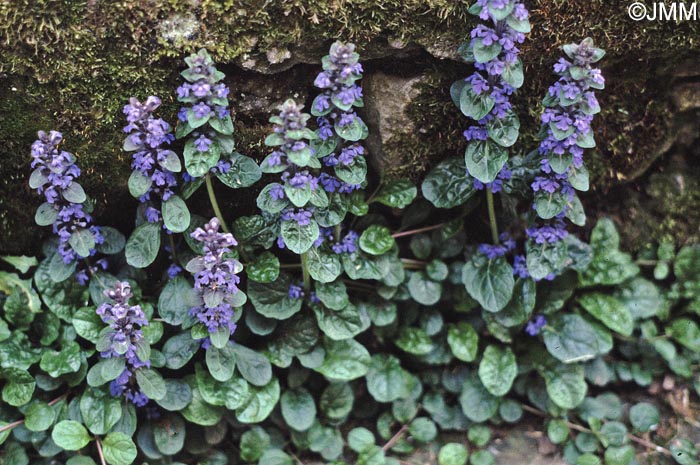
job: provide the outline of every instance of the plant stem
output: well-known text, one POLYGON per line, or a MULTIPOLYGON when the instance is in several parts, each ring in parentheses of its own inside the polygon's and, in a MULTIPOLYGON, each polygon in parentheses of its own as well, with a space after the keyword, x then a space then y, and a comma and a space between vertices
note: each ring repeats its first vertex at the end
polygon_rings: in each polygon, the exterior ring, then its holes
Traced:
POLYGON ((491 189, 487 187, 486 191, 488 211, 492 238, 493 244, 499 244, 499 237, 498 228, 495 211, 493 193, 491 189))
POLYGON ((176 247, 173 235, 172 234, 168 234, 171 250, 171 254, 173 261, 173 262, 177 262, 177 258, 176 247))
POLYGON ((305 292, 310 291, 311 287, 311 280, 307 265, 308 259, 308 253, 306 252, 301 255, 301 265, 303 277, 304 284, 304 288, 305 292))
POLYGON ((98 437, 96 436, 95 438, 98 454, 99 457, 101 462, 101 465, 106 465, 106 463, 102 449, 101 444, 98 437))
MULTIPOLYGON (((21 419, 16 421, 0 427, 0 433, 13 429, 13 428, 22 424, 25 422, 25 419, 21 419)), ((68 392, 48 402, 48 406, 52 406, 64 399, 68 396, 68 392)))
POLYGON ((208 173, 205 178, 209 199, 215 214, 219 221, 223 231, 230 234, 230 231, 226 224, 218 204, 213 187, 210 174, 208 173))
MULTIPOLYGON (((627 434, 627 436, 630 440, 662 454, 669 456, 673 456, 671 451, 663 447, 653 443, 647 440, 631 434, 627 434)), ((581 432, 590 433, 596 435, 596 432, 588 428, 565 420, 562 421, 571 429, 581 432)), ((522 409, 525 411, 544 418, 548 418, 550 416, 543 411, 528 405, 522 404, 522 409)))
POLYGON ((434 230, 442 228, 446 224, 441 222, 441 224, 425 227, 413 230, 406 231, 393 234, 392 235, 393 238, 397 238, 417 234, 434 230))
POLYGON ((25 420, 23 419, 22 419, 8 424, 4 426, 0 427, 0 433, 2 433, 8 430, 10 430, 19 425, 23 424, 25 420))
POLYGON ((398 432, 382 447, 382 449, 385 453, 387 451, 397 443, 406 432, 408 430, 409 426, 408 424, 404 424, 398 432))

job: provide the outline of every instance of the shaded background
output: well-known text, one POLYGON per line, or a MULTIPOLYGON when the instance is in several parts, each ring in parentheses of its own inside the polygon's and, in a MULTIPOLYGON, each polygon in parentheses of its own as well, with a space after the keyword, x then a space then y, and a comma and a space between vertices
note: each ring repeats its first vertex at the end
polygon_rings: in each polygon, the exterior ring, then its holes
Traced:
MULTIPOLYGON (((471 73, 471 67, 458 61, 456 50, 476 21, 467 11, 472 0, 243 0, 133 0, 129 1, 73 0, 0 0, 0 253, 37 253, 39 240, 49 229, 34 227, 33 214, 41 199, 28 189, 29 149, 38 129, 58 129, 65 134, 64 148, 76 154, 83 173, 81 183, 96 201, 94 217, 97 223, 116 226, 125 233, 132 229, 136 201, 129 196, 126 185, 130 169, 130 156, 121 152, 123 117, 121 109, 130 96, 159 95, 165 103, 158 114, 174 124, 178 107, 173 97, 185 55, 205 46, 227 75, 239 151, 260 160, 267 154, 262 141, 271 128, 266 121, 277 105, 290 96, 309 105, 316 93, 312 85, 321 59, 334 39, 356 42, 366 70, 363 86, 366 96, 364 115, 372 135, 367 144, 374 167, 388 177, 406 176, 417 182, 439 160, 463 153, 466 143, 460 133, 469 123, 449 99, 449 84, 471 73)), ((550 67, 558 59, 560 46, 589 36, 609 53, 602 63, 609 87, 599 95, 603 112, 594 124, 598 148, 587 155, 594 190, 583 197, 590 217, 609 213, 619 224, 628 249, 637 249, 649 241, 672 240, 678 245, 698 240, 700 220, 700 174, 697 113, 700 108, 700 22, 634 22, 628 17, 626 0, 526 0, 534 30, 522 48, 527 80, 514 101, 523 126, 516 152, 534 149, 541 99, 554 77, 550 67)), ((255 191, 229 191, 223 208, 248 213, 255 191)))

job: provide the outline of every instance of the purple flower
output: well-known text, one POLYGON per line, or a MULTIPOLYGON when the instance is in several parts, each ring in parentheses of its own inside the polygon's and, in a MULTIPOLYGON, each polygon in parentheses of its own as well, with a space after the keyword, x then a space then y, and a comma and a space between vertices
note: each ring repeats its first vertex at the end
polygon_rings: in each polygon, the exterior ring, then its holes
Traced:
MULTIPOLYGON (((189 314, 206 326, 209 332, 215 332, 222 328, 226 328, 231 336, 237 327, 233 321, 234 310, 230 302, 233 295, 239 292, 238 285, 241 278, 237 275, 242 269, 242 265, 236 259, 226 257, 231 253, 231 247, 238 244, 230 233, 219 233, 220 224, 216 216, 206 224, 192 233, 191 237, 202 244, 204 254, 193 259, 187 264, 186 269, 194 275, 194 286, 201 298, 203 303, 190 309, 189 314)), ((203 347, 208 348, 208 341, 204 340, 203 347)))
MULTIPOLYGON (((56 131, 51 131, 47 134, 43 131, 38 131, 38 138, 32 145, 31 149, 32 161, 31 165, 34 170, 32 177, 38 179, 37 192, 44 195, 45 200, 56 213, 56 219, 52 227, 53 231, 59 238, 58 251, 64 263, 68 264, 77 261, 79 257, 68 242, 74 233, 85 230, 89 231, 92 235, 96 244, 101 244, 104 240, 98 227, 92 225, 92 218, 83 208, 82 203, 73 203, 66 199, 66 191, 76 189, 78 185, 76 179, 80 174, 80 170, 75 164, 75 157, 68 152, 59 150, 58 146, 62 139, 62 134, 56 131)), ((81 274, 78 278, 79 282, 87 283, 87 276, 81 274)), ((95 250, 91 249, 89 254, 94 256, 95 250)))
POLYGON ((206 152, 210 149, 209 148, 212 143, 212 141, 205 136, 201 135, 194 141, 194 145, 196 149, 200 152, 206 152))
POLYGON ((210 114, 211 112, 211 108, 206 104, 202 102, 198 104, 193 106, 192 109, 196 118, 202 118, 210 114))
POLYGON ((538 244, 552 244, 564 239, 568 234, 565 223, 561 218, 557 218, 550 224, 539 225, 535 227, 529 228, 526 230, 527 236, 531 238, 538 244))
POLYGON ((274 200, 281 200, 285 198, 285 194, 284 189, 281 184, 275 184, 270 188, 269 193, 270 197, 274 200))
MULTIPOLYGON (((143 103, 132 97, 124 108, 128 124, 123 130, 128 133, 127 142, 131 142, 131 150, 135 150, 133 155, 132 168, 151 180, 150 188, 138 198, 142 202, 154 201, 154 196, 163 201, 171 197, 177 184, 175 173, 164 167, 168 158, 178 156, 173 152, 162 147, 174 141, 170 125, 161 119, 154 118, 152 114, 160 105, 160 99, 155 96, 151 96, 143 103)), ((148 208, 146 212, 147 221, 152 222, 160 221, 160 215, 156 205, 148 208)), ((125 142, 125 147, 129 146, 125 142)))
MULTIPOLYGON (((516 90, 502 77, 508 67, 514 65, 518 59, 519 49, 516 44, 524 43, 525 35, 513 29, 508 19, 495 20, 489 9, 502 10, 512 6, 513 10, 511 14, 517 21, 525 21, 528 17, 528 12, 524 5, 513 0, 477 0, 478 14, 481 19, 490 23, 490 25, 480 24, 473 28, 470 34, 471 41, 469 46, 473 49, 476 45, 489 47, 500 44, 500 53, 489 61, 484 63, 478 62, 474 64, 476 71, 470 76, 465 79, 470 91, 477 95, 487 94, 494 102, 494 106, 489 113, 475 124, 464 131, 464 137, 469 141, 486 141, 489 135, 488 126, 495 120, 505 119, 510 113, 512 108, 510 97, 516 90)), ((474 183, 479 189, 484 187, 482 183, 474 183)), ((500 188, 498 184, 489 187, 500 188)))
POLYGON ((525 330, 527 334, 531 336, 535 336, 539 335, 541 331, 546 325, 547 321, 544 315, 538 315, 535 319, 530 321, 526 326, 525 330))
MULTIPOLYGON (((326 116, 317 118, 319 138, 323 141, 330 139, 335 135, 335 128, 343 128, 351 124, 361 123, 360 117, 352 110, 352 106, 361 106, 363 94, 362 89, 356 82, 361 78, 363 70, 353 44, 345 44, 341 42, 337 42, 332 45, 328 56, 323 59, 323 70, 316 78, 315 85, 324 92, 315 99, 314 110, 320 113, 327 113, 326 116)), ((363 154, 362 148, 353 141, 348 141, 355 145, 346 152, 342 145, 338 147, 341 151, 339 156, 332 152, 323 158, 324 166, 332 167, 341 163, 345 166, 352 164, 355 156, 363 154)), ((340 187, 329 186, 331 190, 323 186, 327 192, 339 191, 340 187)), ((346 138, 340 137, 341 142, 346 138)))
POLYGON ((303 209, 296 211, 293 209, 286 209, 282 214, 281 219, 284 221, 294 221, 300 226, 306 226, 310 224, 312 216, 312 211, 303 209))
POLYGON ((113 396, 123 396, 136 405, 141 406, 148 402, 148 398, 133 386, 131 379, 134 369, 150 366, 150 361, 141 359, 138 353, 145 353, 138 350, 141 345, 146 344, 141 327, 148 325, 148 321, 140 306, 129 304, 129 300, 133 295, 128 282, 117 282, 114 288, 104 291, 109 300, 98 307, 96 312, 109 327, 109 331, 104 335, 110 343, 107 350, 101 352, 102 358, 122 357, 126 362, 126 367, 119 377, 110 383, 110 391, 113 396))
POLYGON ((359 237, 357 233, 353 231, 349 231, 342 239, 331 247, 333 251, 337 254, 341 254, 346 253, 351 254, 357 252, 357 241, 359 237))
POLYGON ((174 263, 170 264, 167 270, 168 277, 172 279, 179 275, 182 271, 182 269, 178 264, 174 263))
POLYGON ((298 285, 294 284, 290 284, 288 294, 289 298, 294 299, 299 299, 303 298, 304 294, 304 291, 302 287, 298 285))
POLYGON ((527 268, 526 257, 522 255, 516 255, 514 258, 513 270, 513 274, 521 279, 525 279, 531 277, 527 268))
POLYGON ((109 349, 100 353, 103 358, 124 357, 128 365, 134 368, 150 365, 149 360, 141 360, 137 354, 137 348, 144 335, 139 328, 149 324, 140 306, 129 305, 129 299, 133 296, 129 282, 118 282, 113 289, 109 289, 104 292, 111 302, 105 302, 98 307, 96 312, 111 329, 107 336, 111 342, 109 349))

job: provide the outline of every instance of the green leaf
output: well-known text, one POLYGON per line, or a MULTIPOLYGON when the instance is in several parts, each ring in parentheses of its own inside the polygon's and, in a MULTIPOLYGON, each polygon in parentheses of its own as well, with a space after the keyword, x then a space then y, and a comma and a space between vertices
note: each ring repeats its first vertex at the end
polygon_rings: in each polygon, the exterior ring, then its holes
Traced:
POLYGON ((319 228, 317 223, 312 220, 309 224, 302 226, 294 220, 282 221, 281 228, 281 234, 285 244, 291 251, 299 255, 308 251, 319 236, 319 228))
POLYGON ((260 283, 269 283, 273 282, 278 278, 280 270, 280 263, 278 258, 269 251, 265 251, 254 259, 255 260, 247 264, 246 269, 247 277, 253 281, 260 283))
POLYGON ((328 338, 324 338, 323 344, 326 354, 322 364, 314 370, 332 380, 343 381, 350 381, 361 377, 367 374, 371 358, 366 348, 354 340, 350 339, 341 341, 334 341, 328 338))
POLYGON ((350 339, 361 332, 366 328, 357 307, 351 304, 348 304, 339 310, 328 309, 325 305, 313 305, 312 307, 318 323, 318 326, 325 335, 331 339, 338 340, 350 339))
MULTIPOLYGON (((524 80, 524 74, 522 61, 518 58, 514 63, 510 64, 506 64, 503 71, 502 78, 505 82, 516 89, 522 87, 524 80)), ((507 18, 510 20, 511 17, 507 18)), ((528 28, 529 30, 529 23, 528 28)))
POLYGON ((417 195, 417 189, 408 179, 398 179, 382 185, 380 189, 374 196, 374 201, 375 201, 394 208, 404 208, 411 204, 417 195))
POLYGON ((105 459, 109 465, 129 465, 133 463, 137 456, 137 451, 136 446, 130 437, 120 432, 112 432, 103 438, 101 442, 103 452, 105 459))
POLYGON ((165 455, 173 456, 183 449, 184 443, 186 437, 185 424, 181 417, 176 414, 171 414, 163 417, 153 425, 153 434, 154 442, 159 451, 165 455))
POLYGON ((698 450, 690 440, 684 438, 682 439, 676 439, 672 441, 669 447, 675 461, 681 465, 697 465, 699 455, 698 450))
POLYGON ((166 367, 172 369, 179 369, 186 365, 199 348, 200 342, 192 339, 189 331, 185 331, 172 337, 165 342, 162 352, 166 360, 166 367))
POLYGON ((645 433, 654 430, 658 425, 660 421, 660 415, 657 407, 650 403, 642 402, 631 407, 629 413, 629 419, 636 432, 645 433))
POLYGON ((428 306, 431 306, 435 304, 440 300, 442 293, 442 284, 432 280, 422 271, 416 271, 411 274, 407 287, 410 294, 413 299, 420 304, 428 306))
POLYGON ((359 156, 356 157, 351 165, 344 165, 341 163, 335 166, 334 171, 337 177, 342 181, 348 184, 354 185, 363 183, 366 177, 367 169, 366 161, 364 157, 359 156))
POLYGON ((551 368, 542 368, 541 373, 545 380, 547 392, 552 401, 561 408, 570 410, 575 408, 583 402, 588 387, 584 377, 584 373, 583 366, 579 364, 559 364, 551 368))
POLYGON ((512 297, 515 282, 510 264, 502 257, 491 260, 480 254, 475 254, 470 261, 465 264, 462 273, 462 281, 471 297, 478 301, 484 309, 490 312, 498 312, 506 306, 512 297))
POLYGON ((367 429, 363 427, 358 427, 352 429, 348 434, 347 439, 348 445, 354 452, 360 453, 367 448, 375 445, 376 438, 375 438, 373 433, 367 429))
POLYGON ((121 403, 119 399, 103 393, 94 389, 87 389, 80 398, 80 410, 83 421, 90 431, 92 433, 96 435, 104 435, 119 421, 122 415, 121 403))
POLYGON ((253 426, 242 434, 239 447, 241 459, 247 462, 254 462, 260 459, 267 450, 270 450, 270 436, 264 429, 258 426, 253 426))
POLYGON ((34 267, 38 265, 38 261, 35 257, 21 256, 11 256, 7 255, 5 256, 0 256, 0 260, 4 261, 11 265, 21 273, 23 274, 28 272, 30 268, 34 267))
POLYGON ((384 226, 374 224, 361 233, 358 244, 362 250, 372 255, 380 255, 384 254, 392 249, 396 242, 388 228, 384 226))
POLYGON ((219 144, 215 142, 210 145, 207 152, 199 152, 194 145, 194 138, 190 138, 186 143, 183 152, 186 169, 189 175, 195 178, 203 177, 219 162, 221 152, 219 144))
POLYGON ((151 264, 156 258, 160 249, 161 227, 161 223, 143 223, 134 230, 127 242, 125 248, 125 255, 127 263, 136 268, 144 268, 151 264))
POLYGON ((40 365, 41 369, 53 377, 56 378, 64 374, 73 373, 79 370, 81 363, 81 353, 80 346, 76 343, 70 343, 64 347, 60 352, 54 351, 45 351, 42 357, 40 365))
POLYGON ((259 423, 268 417, 274 408, 278 401, 280 396, 280 387, 277 379, 273 379, 265 386, 261 387, 251 386, 249 396, 242 406, 236 409, 236 419, 242 423, 259 423))
POLYGON ((68 420, 59 422, 53 429, 51 436, 54 442, 63 449, 72 451, 81 449, 87 445, 91 439, 85 427, 76 421, 68 420))
POLYGON ((315 293, 319 300, 328 308, 334 310, 341 310, 346 307, 350 303, 345 284, 339 281, 329 283, 317 283, 315 286, 315 293))
POLYGON ((148 192, 152 185, 152 181, 151 178, 145 175, 139 170, 133 170, 128 180, 128 188, 130 193, 134 198, 138 198, 142 196, 148 192))
POLYGON ((316 418, 316 407, 313 398, 306 389, 300 388, 285 391, 281 398, 281 412, 284 419, 288 426, 294 430, 299 431, 306 431, 312 426, 316 418))
POLYGON ((341 260, 337 254, 328 251, 321 247, 312 247, 307 253, 307 268, 312 278, 316 281, 323 283, 329 283, 336 280, 343 270, 341 260))
POLYGON ((165 383, 159 372, 149 368, 140 368, 135 371, 136 380, 140 389, 148 398, 156 401, 163 398, 166 394, 167 390, 165 383))
POLYGON ((538 280, 544 279, 551 274, 559 274, 569 261, 567 244, 566 241, 559 241, 554 244, 538 244, 531 239, 526 242, 527 264, 528 271, 533 279, 538 280))
POLYGON ((353 280, 368 279, 380 280, 389 273, 390 259, 387 254, 379 256, 374 256, 368 255, 363 252, 357 252, 352 254, 343 254, 342 259, 343 267, 349 278, 353 280))
POLYGON ((473 89, 471 85, 467 84, 463 86, 459 95, 459 108, 463 114, 477 121, 482 119, 489 114, 495 105, 495 101, 486 93, 477 94, 473 89))
POLYGON ((222 408, 210 405, 204 401, 201 393, 195 386, 191 384, 192 400, 181 413, 188 422, 203 426, 212 426, 216 424, 221 420, 223 413, 222 408))
POLYGON ((291 283, 287 275, 281 274, 279 278, 273 283, 263 283, 249 282, 247 292, 250 299, 257 312, 266 317, 282 320, 287 319, 301 310, 302 303, 302 299, 293 299, 289 297, 289 287, 291 283))
POLYGON ((409 427, 409 433, 413 439, 421 443, 427 443, 433 441, 437 435, 437 427, 433 421, 425 417, 418 417, 412 421, 409 427))
POLYGON ((87 200, 87 197, 81 185, 74 181, 72 181, 65 190, 62 191, 62 195, 64 199, 71 203, 81 204, 87 200))
POLYGON ((38 208, 35 214, 35 221, 38 226, 49 226, 55 223, 58 217, 58 211, 54 205, 47 202, 43 202, 38 208))
POLYGON ((670 327, 667 327, 666 332, 668 334, 676 341, 683 346, 694 352, 700 352, 700 329, 695 321, 691 320, 688 318, 677 318, 671 322, 670 327))
POLYGON ((620 284, 639 274, 639 268, 633 261, 631 255, 619 251, 619 236, 612 221, 604 218, 598 221, 591 235, 591 244, 593 251, 593 259, 590 265, 581 275, 581 284, 585 286, 620 284))
POLYGON ((468 144, 465 154, 465 162, 469 174, 483 183, 489 183, 494 181, 508 159, 508 151, 490 141, 473 141, 468 144))
POLYGON ((1 373, 6 380, 6 382, 2 389, 2 399, 10 405, 17 407, 27 404, 31 399, 36 386, 34 379, 28 372, 17 368, 4 368, 1 373))
POLYGON ((466 465, 469 455, 467 447, 459 443, 447 443, 441 447, 438 456, 438 465, 466 465))
POLYGON ((24 424, 27 429, 34 432, 38 432, 45 431, 52 426, 56 418, 56 411, 45 402, 38 401, 31 404, 25 412, 25 420, 24 424))
POLYGON ((233 344, 233 351, 235 355, 236 365, 242 376, 250 383, 256 386, 264 386, 268 384, 272 378, 272 369, 269 360, 263 355, 239 344, 233 344))
POLYGON ((495 143, 502 147, 511 147, 516 143, 519 135, 520 123, 518 115, 511 111, 503 118, 493 118, 487 125, 489 136, 495 143))
POLYGON ((162 205, 162 213, 165 226, 171 231, 177 233, 183 232, 189 228, 191 218, 189 210, 183 199, 176 195, 173 195, 166 200, 162 205))
POLYGON ((92 232, 88 229, 78 229, 72 233, 68 241, 72 249, 82 258, 89 257, 91 252, 95 247, 95 238, 92 232))
POLYGON ((270 449, 265 451, 259 460, 258 465, 294 465, 294 462, 290 456, 281 450, 277 449, 270 449))
POLYGON ((164 381, 166 389, 166 393, 164 397, 156 401, 164 409, 171 411, 178 411, 183 409, 192 401, 192 393, 191 389, 187 383, 178 379, 165 379, 164 381))
POLYGON ((384 354, 380 354, 372 357, 370 366, 366 376, 367 384, 367 389, 374 399, 379 402, 391 402, 395 400, 409 397, 413 388, 415 382, 415 378, 401 367, 399 359, 393 356, 384 354))
POLYGON ((637 277, 625 283, 615 292, 615 296, 629 311, 632 316, 635 320, 650 318, 656 316, 668 307, 666 300, 662 296, 658 287, 652 282, 640 277, 637 277))
POLYGON ((473 179, 467 171, 464 158, 462 157, 455 157, 443 161, 430 171, 423 182, 421 189, 424 197, 436 207, 441 208, 452 208, 464 203, 475 194, 473 179))
POLYGON ((448 328, 447 341, 454 356, 460 360, 467 362, 473 362, 476 358, 478 347, 478 334, 471 325, 465 322, 459 322, 455 324, 451 324, 448 328))
POLYGON ((199 304, 198 295, 189 282, 183 276, 178 276, 169 280, 163 288, 158 299, 158 313, 165 323, 175 326, 181 325, 187 317, 189 310, 199 304))
POLYGON ((396 340, 395 343, 399 348, 408 353, 415 355, 425 355, 431 352, 434 348, 433 342, 424 329, 415 327, 403 327, 400 331, 396 340))
POLYGON ((565 363, 575 363, 589 360, 594 358, 599 352, 598 338, 595 329, 585 319, 578 315, 574 314, 565 314, 553 319, 543 333, 545 344, 549 353, 559 360, 565 363))
POLYGON ((613 297, 599 292, 582 295, 578 300, 580 304, 587 312, 607 326, 608 328, 625 336, 630 336, 634 329, 634 322, 629 311, 620 301, 613 297))
POLYGON ((354 401, 354 394, 352 388, 349 383, 332 383, 322 392, 319 403, 320 409, 323 415, 333 420, 339 420, 344 418, 351 413, 354 401))
POLYGON ((552 443, 556 444, 560 444, 564 442, 569 438, 570 430, 565 420, 552 419, 554 420, 549 421, 547 425, 547 433, 548 437, 552 443))
POLYGON ((478 371, 479 377, 488 391, 495 396, 501 397, 505 395, 510 389, 517 374, 518 369, 515 356, 510 348, 503 348, 499 346, 489 345, 485 350, 478 371))
POLYGON ((498 412, 499 401, 498 397, 492 395, 475 375, 471 375, 464 381, 459 399, 460 404, 463 412, 469 419, 475 422, 483 422, 493 417, 498 412))
POLYGON ((560 214, 566 208, 568 201, 568 197, 563 192, 559 191, 552 193, 544 191, 540 191, 535 194, 535 208, 539 217, 543 219, 550 219, 560 214))
POLYGON ((106 226, 100 226, 100 232, 104 239, 103 244, 97 244, 95 247, 98 252, 108 255, 114 255, 119 253, 124 249, 126 240, 123 234, 114 228, 106 226))
POLYGON ((270 183, 263 188, 258 195, 256 202, 259 209, 270 214, 275 214, 284 210, 290 204, 286 198, 279 199, 273 198, 270 192, 275 188, 281 187, 280 183, 270 183))

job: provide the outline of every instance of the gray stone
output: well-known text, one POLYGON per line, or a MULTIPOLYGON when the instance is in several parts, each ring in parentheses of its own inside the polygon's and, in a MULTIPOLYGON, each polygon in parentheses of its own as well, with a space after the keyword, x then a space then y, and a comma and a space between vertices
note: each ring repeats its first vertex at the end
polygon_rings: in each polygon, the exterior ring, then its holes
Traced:
POLYGON ((383 173, 397 162, 388 157, 383 147, 393 138, 413 133, 417 129, 406 111, 411 102, 419 95, 419 91, 415 86, 424 80, 425 76, 402 77, 390 75, 383 72, 376 72, 367 75, 364 80, 365 107, 366 120, 370 128, 370 135, 366 143, 371 155, 370 159, 376 169, 383 173))

